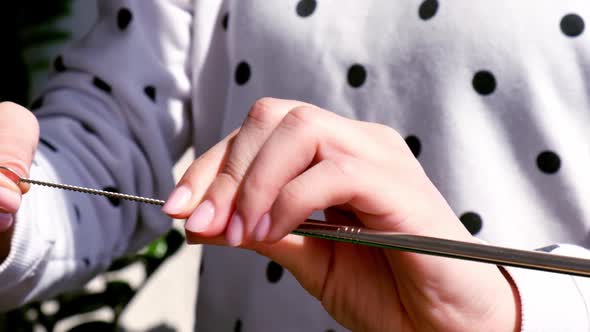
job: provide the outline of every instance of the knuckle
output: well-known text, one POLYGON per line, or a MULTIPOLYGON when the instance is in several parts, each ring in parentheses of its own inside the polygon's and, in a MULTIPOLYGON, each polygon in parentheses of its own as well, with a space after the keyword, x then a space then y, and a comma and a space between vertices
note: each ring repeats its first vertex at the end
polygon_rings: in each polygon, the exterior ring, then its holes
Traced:
POLYGON ((260 205, 262 195, 265 197, 270 194, 270 190, 265 187, 265 182, 260 179, 253 178, 252 176, 248 176, 244 181, 243 185, 239 188, 237 197, 236 202, 237 209, 241 211, 250 211, 254 207, 260 205))
POLYGON ((294 108, 287 114, 296 119, 297 119, 302 122, 307 123, 312 123, 316 117, 312 116, 317 113, 316 110, 310 107, 306 106, 299 106, 294 108))
POLYGON ((2 101, 4 102, 0 102, 0 111, 3 111, 17 109, 25 109, 22 106, 13 102, 7 101, 2 101))
POLYGON ((400 133, 391 127, 389 126, 377 123, 372 123, 373 129, 374 130, 380 133, 386 138, 388 138, 388 139, 396 142, 400 142, 404 141, 403 138, 400 133))
POLYGON ((40 129, 38 121, 36 117, 31 112, 27 111, 23 117, 23 121, 25 121, 27 125, 30 129, 32 133, 33 137, 36 143, 37 137, 38 137, 40 133, 40 129))
POLYGON ((335 160, 325 160, 326 166, 329 172, 338 173, 343 177, 348 177, 357 176, 357 174, 362 174, 363 171, 357 160, 351 157, 343 157, 335 160))
POLYGON ((32 126, 35 128, 38 128, 37 120, 34 114, 27 109, 20 105, 9 101, 0 102, 0 114, 8 117, 12 122, 17 121, 23 125, 32 126))
POLYGON ((270 182, 269 182, 267 177, 261 174, 254 172, 249 173, 244 182, 244 190, 246 194, 251 194, 255 195, 257 194, 264 193, 269 194, 273 189, 270 182))
POLYGON ((298 202, 298 205, 302 205, 300 203, 305 201, 307 196, 306 192, 308 189, 303 183, 296 178, 286 185, 282 187, 278 194, 277 201, 280 205, 285 206, 291 206, 293 202, 298 202))
POLYGON ((314 115, 314 110, 309 107, 301 106, 293 109, 287 113, 282 122, 282 126, 294 131, 302 131, 306 132, 312 130, 313 127, 317 125, 317 121, 314 115))
POLYGON ((224 166, 222 172, 218 175, 222 176, 226 176, 233 184, 237 186, 241 182, 244 172, 243 168, 239 162, 234 159, 229 159, 224 166))
POLYGON ((277 115, 273 111, 275 107, 274 106, 276 103, 276 99, 268 97, 264 97, 257 100, 251 107, 247 115, 246 122, 252 122, 256 125, 262 127, 266 127, 274 121, 272 121, 277 115))
POLYGON ((379 141, 389 145, 396 150, 400 150, 404 151, 407 147, 405 140, 401 134, 397 131, 391 127, 382 124, 376 123, 370 123, 368 128, 369 132, 378 137, 379 141))

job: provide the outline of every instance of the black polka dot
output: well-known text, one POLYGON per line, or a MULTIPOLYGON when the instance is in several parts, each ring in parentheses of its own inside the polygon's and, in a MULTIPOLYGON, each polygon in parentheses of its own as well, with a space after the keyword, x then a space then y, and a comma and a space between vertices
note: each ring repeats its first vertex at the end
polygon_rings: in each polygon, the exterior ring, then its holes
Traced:
POLYGON ((421 144, 420 140, 415 136, 411 135, 407 137, 406 136, 405 141, 406 143, 416 158, 418 157, 421 151, 421 144))
POLYGON ((83 129, 89 133, 94 134, 96 134, 95 130, 87 123, 82 122, 81 125, 83 129))
POLYGON ((419 9, 418 14, 419 12, 419 17, 424 20, 427 20, 433 17, 436 13, 438 9, 439 5, 439 4, 437 0, 426 0, 420 5, 419 9))
POLYGON ((560 25, 561 30, 566 36, 573 37, 579 36, 583 31, 585 26, 584 21, 579 15, 575 14, 569 14, 564 16, 561 20, 560 25))
MULTIPOLYGON (((113 197, 108 197, 108 199, 113 206, 119 206, 121 202, 119 198, 113 197)), ((118 193, 120 192, 117 188, 113 187, 106 187, 102 189, 105 191, 118 193)))
POLYGON ((33 165, 38 166, 38 164, 36 160, 33 160, 32 163, 33 165))
POLYGON ((66 70, 67 68, 65 67, 63 57, 60 55, 55 59, 53 64, 54 70, 58 72, 62 72, 66 70))
POLYGON ((542 151, 538 156, 536 161, 538 167, 542 172, 550 174, 556 173, 560 169, 561 163, 559 156, 555 153, 551 151, 542 151))
POLYGON ((349 68, 347 76, 348 83, 354 88, 357 88, 363 85, 366 79, 367 74, 365 69, 362 65, 358 64, 354 64, 349 68))
POLYGON ((31 105, 30 108, 31 111, 36 110, 42 107, 43 105, 44 99, 41 95, 41 97, 36 98, 31 105))
POLYGON ((234 332, 241 332, 242 330, 242 323, 241 319, 239 319, 235 322, 234 327, 234 332))
POLYGON ((144 93, 154 102, 156 102, 156 89, 155 87, 150 85, 151 86, 146 86, 144 89, 144 93))
POLYGON ((555 244, 536 249, 537 251, 550 252, 551 252, 559 247, 559 245, 555 244))
POLYGON ((74 205, 74 210, 76 218, 76 222, 79 224, 81 220, 81 216, 79 208, 77 205, 74 205))
POLYGON ((129 25, 132 20, 133 16, 131 12, 128 8, 122 8, 118 11, 117 18, 117 24, 120 30, 125 30, 129 25))
POLYGON ((229 13, 227 13, 223 16, 222 21, 222 26, 224 30, 227 30, 229 21, 229 13))
POLYGON ((83 261, 85 265, 85 266, 89 266, 90 265, 90 261, 89 258, 85 257, 84 259, 83 257, 83 261))
POLYGON ((303 17, 307 17, 313 14, 317 6, 317 2, 314 0, 300 0, 297 5, 296 8, 296 12, 299 16, 303 17))
POLYGON ((276 283, 281 279, 283 272, 283 267, 277 263, 273 261, 270 261, 267 267, 266 274, 268 281, 272 283, 276 283))
POLYGON ((243 85, 250 79, 251 73, 250 67, 248 63, 244 62, 240 62, 236 68, 235 73, 235 80, 238 85, 243 85))
POLYGON ((494 76, 491 72, 484 70, 477 72, 474 76, 472 82, 473 87, 479 94, 484 95, 488 95, 495 91, 496 85, 496 81, 494 76))
POLYGON ((94 86, 103 91, 110 94, 112 90, 111 86, 107 83, 101 79, 97 77, 94 77, 92 82, 94 86))
POLYGON ((467 212, 460 216, 460 220, 470 233, 473 235, 478 234, 482 227, 482 220, 480 216, 476 213, 474 212, 467 212))
POLYGON ((40 137, 39 142, 51 150, 55 152, 59 151, 58 150, 55 145, 54 145, 45 139, 40 137))

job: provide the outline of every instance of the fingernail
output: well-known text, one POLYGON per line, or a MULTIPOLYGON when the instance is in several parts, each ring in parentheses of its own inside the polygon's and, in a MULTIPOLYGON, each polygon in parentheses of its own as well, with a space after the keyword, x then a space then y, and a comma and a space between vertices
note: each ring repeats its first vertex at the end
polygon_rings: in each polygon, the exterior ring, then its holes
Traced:
POLYGON ((10 228, 12 226, 14 218, 12 214, 4 213, 0 213, 0 233, 3 232, 4 232, 10 228))
POLYGON ((15 212, 19 207, 21 200, 21 195, 13 191, 3 187, 0 187, 0 209, 4 210, 8 212, 15 212))
POLYGON ((243 235, 243 222, 241 217, 235 212, 234 213, 230 220, 227 231, 226 235, 226 239, 229 245, 235 247, 239 246, 241 244, 243 235))
POLYGON ((270 217, 268 213, 264 214, 255 228, 254 232, 255 236, 255 240, 259 242, 264 241, 269 231, 270 227, 270 217))
POLYGON ((207 200, 199 204, 185 224, 185 229, 191 232, 201 232, 205 230, 213 220, 215 211, 214 205, 211 201, 207 200))
POLYGON ((173 191, 168 199, 162 208, 162 211, 167 214, 178 214, 182 212, 189 200, 192 195, 192 193, 189 187, 185 185, 182 185, 173 190, 173 191))

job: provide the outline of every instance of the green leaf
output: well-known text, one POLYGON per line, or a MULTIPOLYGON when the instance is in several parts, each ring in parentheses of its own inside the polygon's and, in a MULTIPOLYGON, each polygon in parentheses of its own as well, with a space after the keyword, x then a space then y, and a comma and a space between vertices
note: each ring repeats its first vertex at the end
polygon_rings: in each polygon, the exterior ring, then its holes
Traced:
POLYGON ((147 252, 144 254, 153 258, 159 259, 163 258, 166 254, 168 247, 166 240, 162 238, 151 243, 148 247, 147 252))

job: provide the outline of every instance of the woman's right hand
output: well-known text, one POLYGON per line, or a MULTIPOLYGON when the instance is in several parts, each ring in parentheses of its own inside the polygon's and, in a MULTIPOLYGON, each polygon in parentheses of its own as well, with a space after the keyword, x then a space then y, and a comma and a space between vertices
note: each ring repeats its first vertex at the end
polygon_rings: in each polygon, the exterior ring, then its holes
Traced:
POLYGON ((325 210, 328 223, 362 225, 371 229, 451 239, 468 242, 478 242, 468 232, 419 164, 401 136, 392 129, 382 125, 352 120, 301 102, 266 98, 256 103, 240 129, 199 157, 189 168, 180 182, 177 190, 163 210, 173 216, 183 218, 191 215, 185 226, 188 243, 232 245, 255 250, 288 269, 307 291, 318 299, 330 314, 343 325, 354 331, 471 331, 476 324, 481 331, 520 331, 520 298, 510 278, 494 265, 472 262, 288 235, 314 211, 325 210))
MULTIPOLYGON (((0 107, 0 165, 9 167, 24 177, 28 177, 29 171, 37 145, 39 137, 39 128, 38 121, 32 113, 22 106, 9 102, 1 102, 0 107)), ((17 185, 14 178, 10 178, 10 174, 0 171, 0 263, 2 263, 9 254, 14 222, 14 215, 20 206, 21 200, 21 195, 28 191, 29 186, 23 183, 17 185)))

